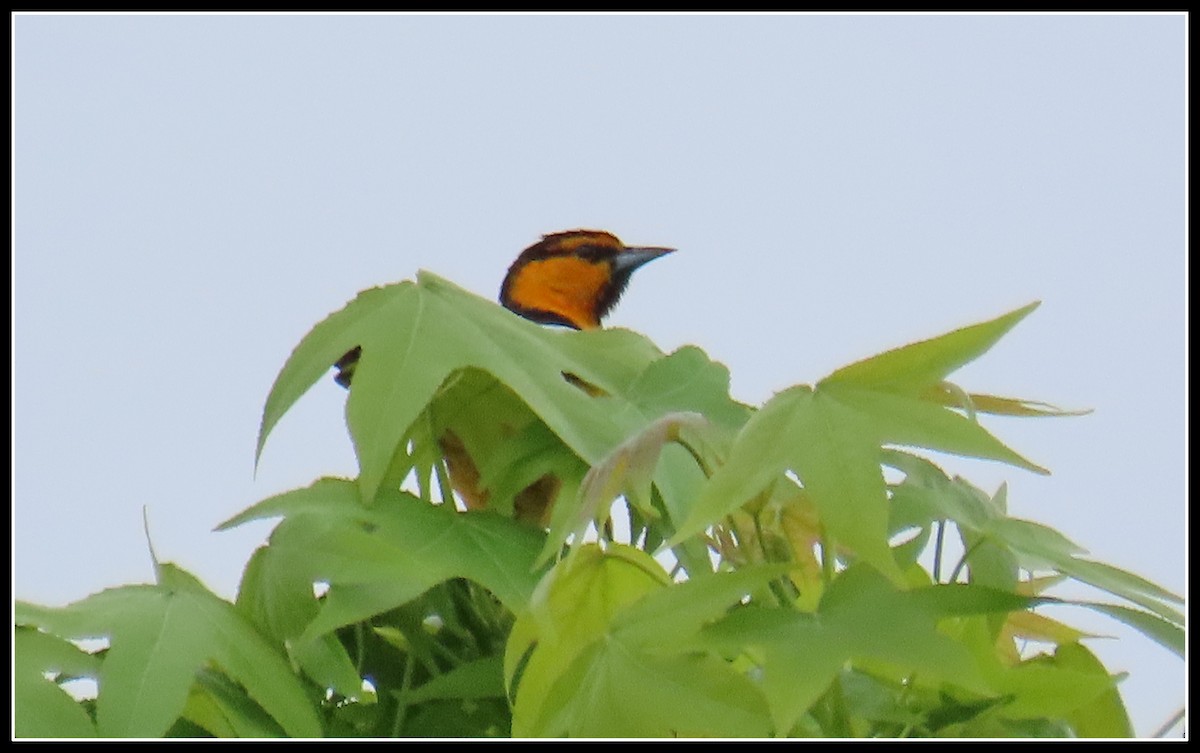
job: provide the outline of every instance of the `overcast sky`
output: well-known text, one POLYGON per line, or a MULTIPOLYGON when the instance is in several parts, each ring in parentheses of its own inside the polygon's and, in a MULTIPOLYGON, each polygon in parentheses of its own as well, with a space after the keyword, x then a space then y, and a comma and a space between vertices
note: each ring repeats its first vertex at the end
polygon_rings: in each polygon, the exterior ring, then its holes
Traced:
MULTIPOLYGON (((1054 471, 1048 478, 991 463, 946 459, 946 467, 990 491, 1008 480, 1010 513, 1054 526, 1098 557, 1183 594, 1186 556, 1185 16, 1075 16, 16 16, 14 22, 13 548, 15 597, 62 605, 105 587, 153 579, 141 510, 160 558, 180 563, 228 599, 269 522, 213 534, 214 525, 266 496, 356 468, 342 414, 345 393, 328 378, 312 389, 276 428, 254 477, 253 456, 263 401, 286 356, 310 327, 365 287, 410 278, 423 267, 492 298, 512 258, 543 233, 579 227, 610 229, 629 244, 675 246, 680 252, 641 269, 609 323, 642 330, 667 351, 692 342, 732 368, 734 396, 751 403, 877 352, 996 316, 1037 299, 1044 304, 984 358, 952 377, 965 388, 1095 410, 1078 419, 984 419, 1016 451, 1054 471)), ((1120 624, 1077 608, 1055 616, 1117 638, 1089 643, 1111 670, 1131 672, 1121 688, 1139 734, 1150 734, 1184 702, 1184 662, 1120 624)))

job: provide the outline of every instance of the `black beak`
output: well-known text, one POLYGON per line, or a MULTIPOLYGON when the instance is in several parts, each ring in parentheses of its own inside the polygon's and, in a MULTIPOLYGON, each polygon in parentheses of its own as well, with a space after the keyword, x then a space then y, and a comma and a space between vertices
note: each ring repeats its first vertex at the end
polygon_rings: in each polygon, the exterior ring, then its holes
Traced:
POLYGON ((655 259, 675 251, 677 249, 661 247, 627 247, 615 256, 615 267, 618 272, 631 271, 655 259))

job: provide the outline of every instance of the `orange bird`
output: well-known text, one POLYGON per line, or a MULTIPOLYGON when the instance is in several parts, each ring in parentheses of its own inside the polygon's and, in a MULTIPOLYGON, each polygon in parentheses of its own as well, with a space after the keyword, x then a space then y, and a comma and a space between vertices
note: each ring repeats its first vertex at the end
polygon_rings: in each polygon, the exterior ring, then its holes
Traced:
MULTIPOLYGON (((624 244, 613 234, 605 231, 581 229, 548 234, 522 252, 510 267, 500 288, 499 301, 506 308, 522 317, 538 323, 559 325, 581 330, 600 328, 602 320, 614 307, 628 285, 634 271, 649 262, 675 250, 663 247, 631 247, 624 244)), ((478 488, 479 474, 461 441, 447 429, 439 439, 453 484, 469 507, 475 509, 486 506, 487 492, 478 488)), ((546 476, 531 484, 515 501, 517 518, 543 523, 559 486, 554 476, 546 476)), ((362 349, 357 346, 337 361, 335 381, 348 389, 362 349)))
POLYGON ((612 233, 592 230, 575 230, 545 235, 542 240, 523 251, 508 271, 500 289, 500 304, 519 315, 538 323, 563 325, 577 329, 595 329, 615 305, 627 286, 634 271, 645 264, 675 250, 662 247, 627 247, 612 233))

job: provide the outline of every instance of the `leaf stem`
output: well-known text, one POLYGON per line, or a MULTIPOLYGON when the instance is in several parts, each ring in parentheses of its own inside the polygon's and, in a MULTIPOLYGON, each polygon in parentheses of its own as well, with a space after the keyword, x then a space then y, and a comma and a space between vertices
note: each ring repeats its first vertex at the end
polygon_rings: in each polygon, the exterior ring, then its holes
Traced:
POLYGON ((698 451, 693 448, 690 443, 680 438, 676 438, 676 443, 682 446, 691 456, 704 474, 706 478, 711 478, 714 472, 707 462, 698 451))
POLYGON ((830 688, 830 709, 832 716, 831 721, 835 724, 834 736, 847 738, 852 736, 852 732, 845 698, 842 685, 842 676, 838 675, 833 681, 830 688))
POLYGON ((391 737, 395 738, 399 737, 404 723, 409 705, 406 698, 407 693, 411 686, 414 663, 411 656, 406 653, 401 687, 394 695, 397 702, 396 715, 393 722, 391 737))
MULTIPOLYGON (((768 586, 780 606, 787 608, 793 607, 795 599, 799 593, 788 594, 796 588, 785 575, 769 580, 768 586)), ((761 521, 758 514, 751 515, 759 550, 764 562, 771 563, 776 561, 768 550, 761 521)))
POLYGON ((356 671, 361 677, 365 664, 365 654, 366 650, 365 643, 365 630, 363 622, 356 622, 354 627, 356 650, 356 671))
POLYGON ((984 539, 980 538, 966 550, 956 564, 949 577, 947 582, 952 583, 956 582, 959 575, 971 555, 979 545, 983 543, 984 539))
POLYGON ((1151 735, 1152 738, 1162 738, 1166 736, 1168 732, 1181 722, 1185 714, 1185 709, 1182 707, 1175 711, 1173 715, 1156 730, 1151 735))
POLYGON ((832 583, 835 573, 836 556, 834 553, 834 543, 823 529, 820 538, 820 542, 822 553, 822 578, 823 584, 826 588, 832 583))
POLYGON ((945 520, 938 520, 936 526, 936 532, 932 573, 934 583, 941 583, 940 577, 943 551, 945 527, 945 520))

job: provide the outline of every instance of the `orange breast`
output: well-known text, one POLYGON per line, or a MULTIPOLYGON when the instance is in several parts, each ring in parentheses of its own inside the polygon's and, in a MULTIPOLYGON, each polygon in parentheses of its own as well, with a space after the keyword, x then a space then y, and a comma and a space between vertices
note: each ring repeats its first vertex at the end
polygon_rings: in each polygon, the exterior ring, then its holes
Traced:
POLYGON ((610 265, 605 262, 594 262, 573 256, 558 256, 530 261, 519 271, 508 292, 510 299, 520 307, 550 312, 567 319, 581 329, 597 328, 600 324, 597 309, 601 293, 610 280, 610 265))

